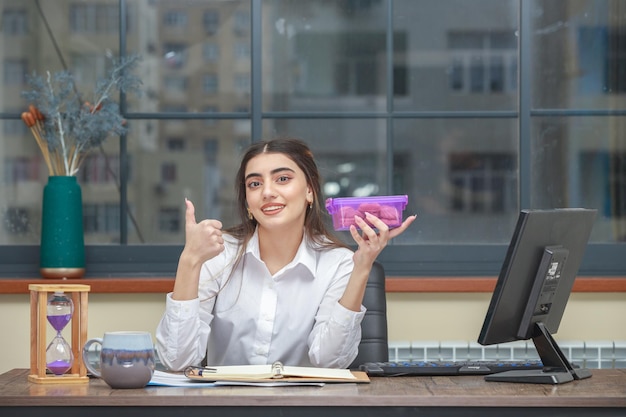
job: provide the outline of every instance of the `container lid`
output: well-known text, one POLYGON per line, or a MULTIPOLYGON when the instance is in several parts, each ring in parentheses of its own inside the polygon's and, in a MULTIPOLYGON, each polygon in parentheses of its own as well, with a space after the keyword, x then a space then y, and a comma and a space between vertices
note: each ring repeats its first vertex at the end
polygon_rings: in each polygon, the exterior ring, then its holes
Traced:
POLYGON ((408 202, 408 195, 393 195, 391 196, 380 196, 358 197, 349 197, 327 198, 326 201, 326 208, 329 213, 332 214, 340 207, 345 204, 358 205, 364 203, 395 204, 401 204, 402 209, 404 209, 408 202))

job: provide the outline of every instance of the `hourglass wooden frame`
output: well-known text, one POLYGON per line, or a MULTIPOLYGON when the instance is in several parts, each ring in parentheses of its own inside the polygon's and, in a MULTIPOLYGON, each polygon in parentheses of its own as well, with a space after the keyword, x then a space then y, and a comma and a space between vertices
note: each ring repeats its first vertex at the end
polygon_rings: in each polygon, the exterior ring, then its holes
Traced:
POLYGON ((87 336, 88 293, 90 289, 90 285, 75 284, 29 284, 30 296, 31 327, 30 338, 30 373, 28 380, 35 383, 46 384, 72 384, 87 383, 89 379, 86 374, 86 368, 82 359, 82 348, 86 342, 87 336), (74 359, 71 367, 67 374, 55 375, 47 374, 46 356, 47 342, 47 302, 49 293, 62 292, 71 297, 74 308, 69 324, 71 328, 71 348, 74 359))

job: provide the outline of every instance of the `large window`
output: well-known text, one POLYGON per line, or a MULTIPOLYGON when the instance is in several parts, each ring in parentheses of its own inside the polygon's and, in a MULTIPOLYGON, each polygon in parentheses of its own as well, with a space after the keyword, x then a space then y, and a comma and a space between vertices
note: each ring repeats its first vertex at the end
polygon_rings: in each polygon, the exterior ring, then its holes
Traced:
MULTIPOLYGON (((116 96, 129 129, 127 135, 110 138, 86 160, 77 176, 83 191, 87 275, 147 273, 173 275, 184 240, 184 197, 194 200, 197 218, 219 218, 226 227, 237 223, 233 180, 243 149, 254 140, 286 135, 301 137, 314 149, 323 177, 324 197, 408 194, 407 214, 418 213, 418 221, 379 256, 389 275, 493 275, 498 272, 520 208, 591 207, 599 211, 582 269, 582 274, 625 275, 626 207, 626 4, 620 0, 307 0, 182 0, 175 2, 144 0, 59 0, 51 2, 28 0, 0 0, 4 40, 0 53, 3 93, 0 97, 0 168, 4 178, 0 183, 0 276, 36 276, 42 192, 48 171, 30 131, 21 124, 20 115, 28 106, 21 95, 28 73, 67 70, 75 73, 79 93, 87 102, 97 79, 107 71, 107 55, 140 54, 143 94, 116 96)), ((339 235, 351 243, 348 233, 339 235)))

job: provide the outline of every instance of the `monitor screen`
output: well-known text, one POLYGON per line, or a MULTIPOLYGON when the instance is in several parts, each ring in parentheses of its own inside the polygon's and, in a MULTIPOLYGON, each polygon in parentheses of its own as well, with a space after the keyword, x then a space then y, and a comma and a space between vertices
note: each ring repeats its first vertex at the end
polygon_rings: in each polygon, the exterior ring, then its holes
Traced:
POLYGON ((493 381, 544 383, 556 384, 591 376, 588 370, 574 367, 560 349, 552 336, 558 329, 593 226, 596 210, 577 208, 543 210, 522 210, 520 214, 493 293, 478 341, 482 345, 499 344, 519 340, 532 339, 543 364, 543 370, 517 370, 490 375, 484 378, 493 381))

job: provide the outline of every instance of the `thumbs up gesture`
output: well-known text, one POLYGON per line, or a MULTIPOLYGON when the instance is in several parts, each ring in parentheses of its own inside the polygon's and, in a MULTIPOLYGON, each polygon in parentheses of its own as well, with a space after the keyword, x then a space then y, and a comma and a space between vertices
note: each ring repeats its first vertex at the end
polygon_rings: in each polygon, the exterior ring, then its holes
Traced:
POLYGON ((196 264, 201 264, 208 260, 213 258, 224 250, 224 241, 222 235, 222 223, 218 220, 209 219, 203 220, 198 223, 195 216, 195 208, 191 201, 186 199, 185 231, 186 235, 184 251, 186 255, 191 257, 196 264))

